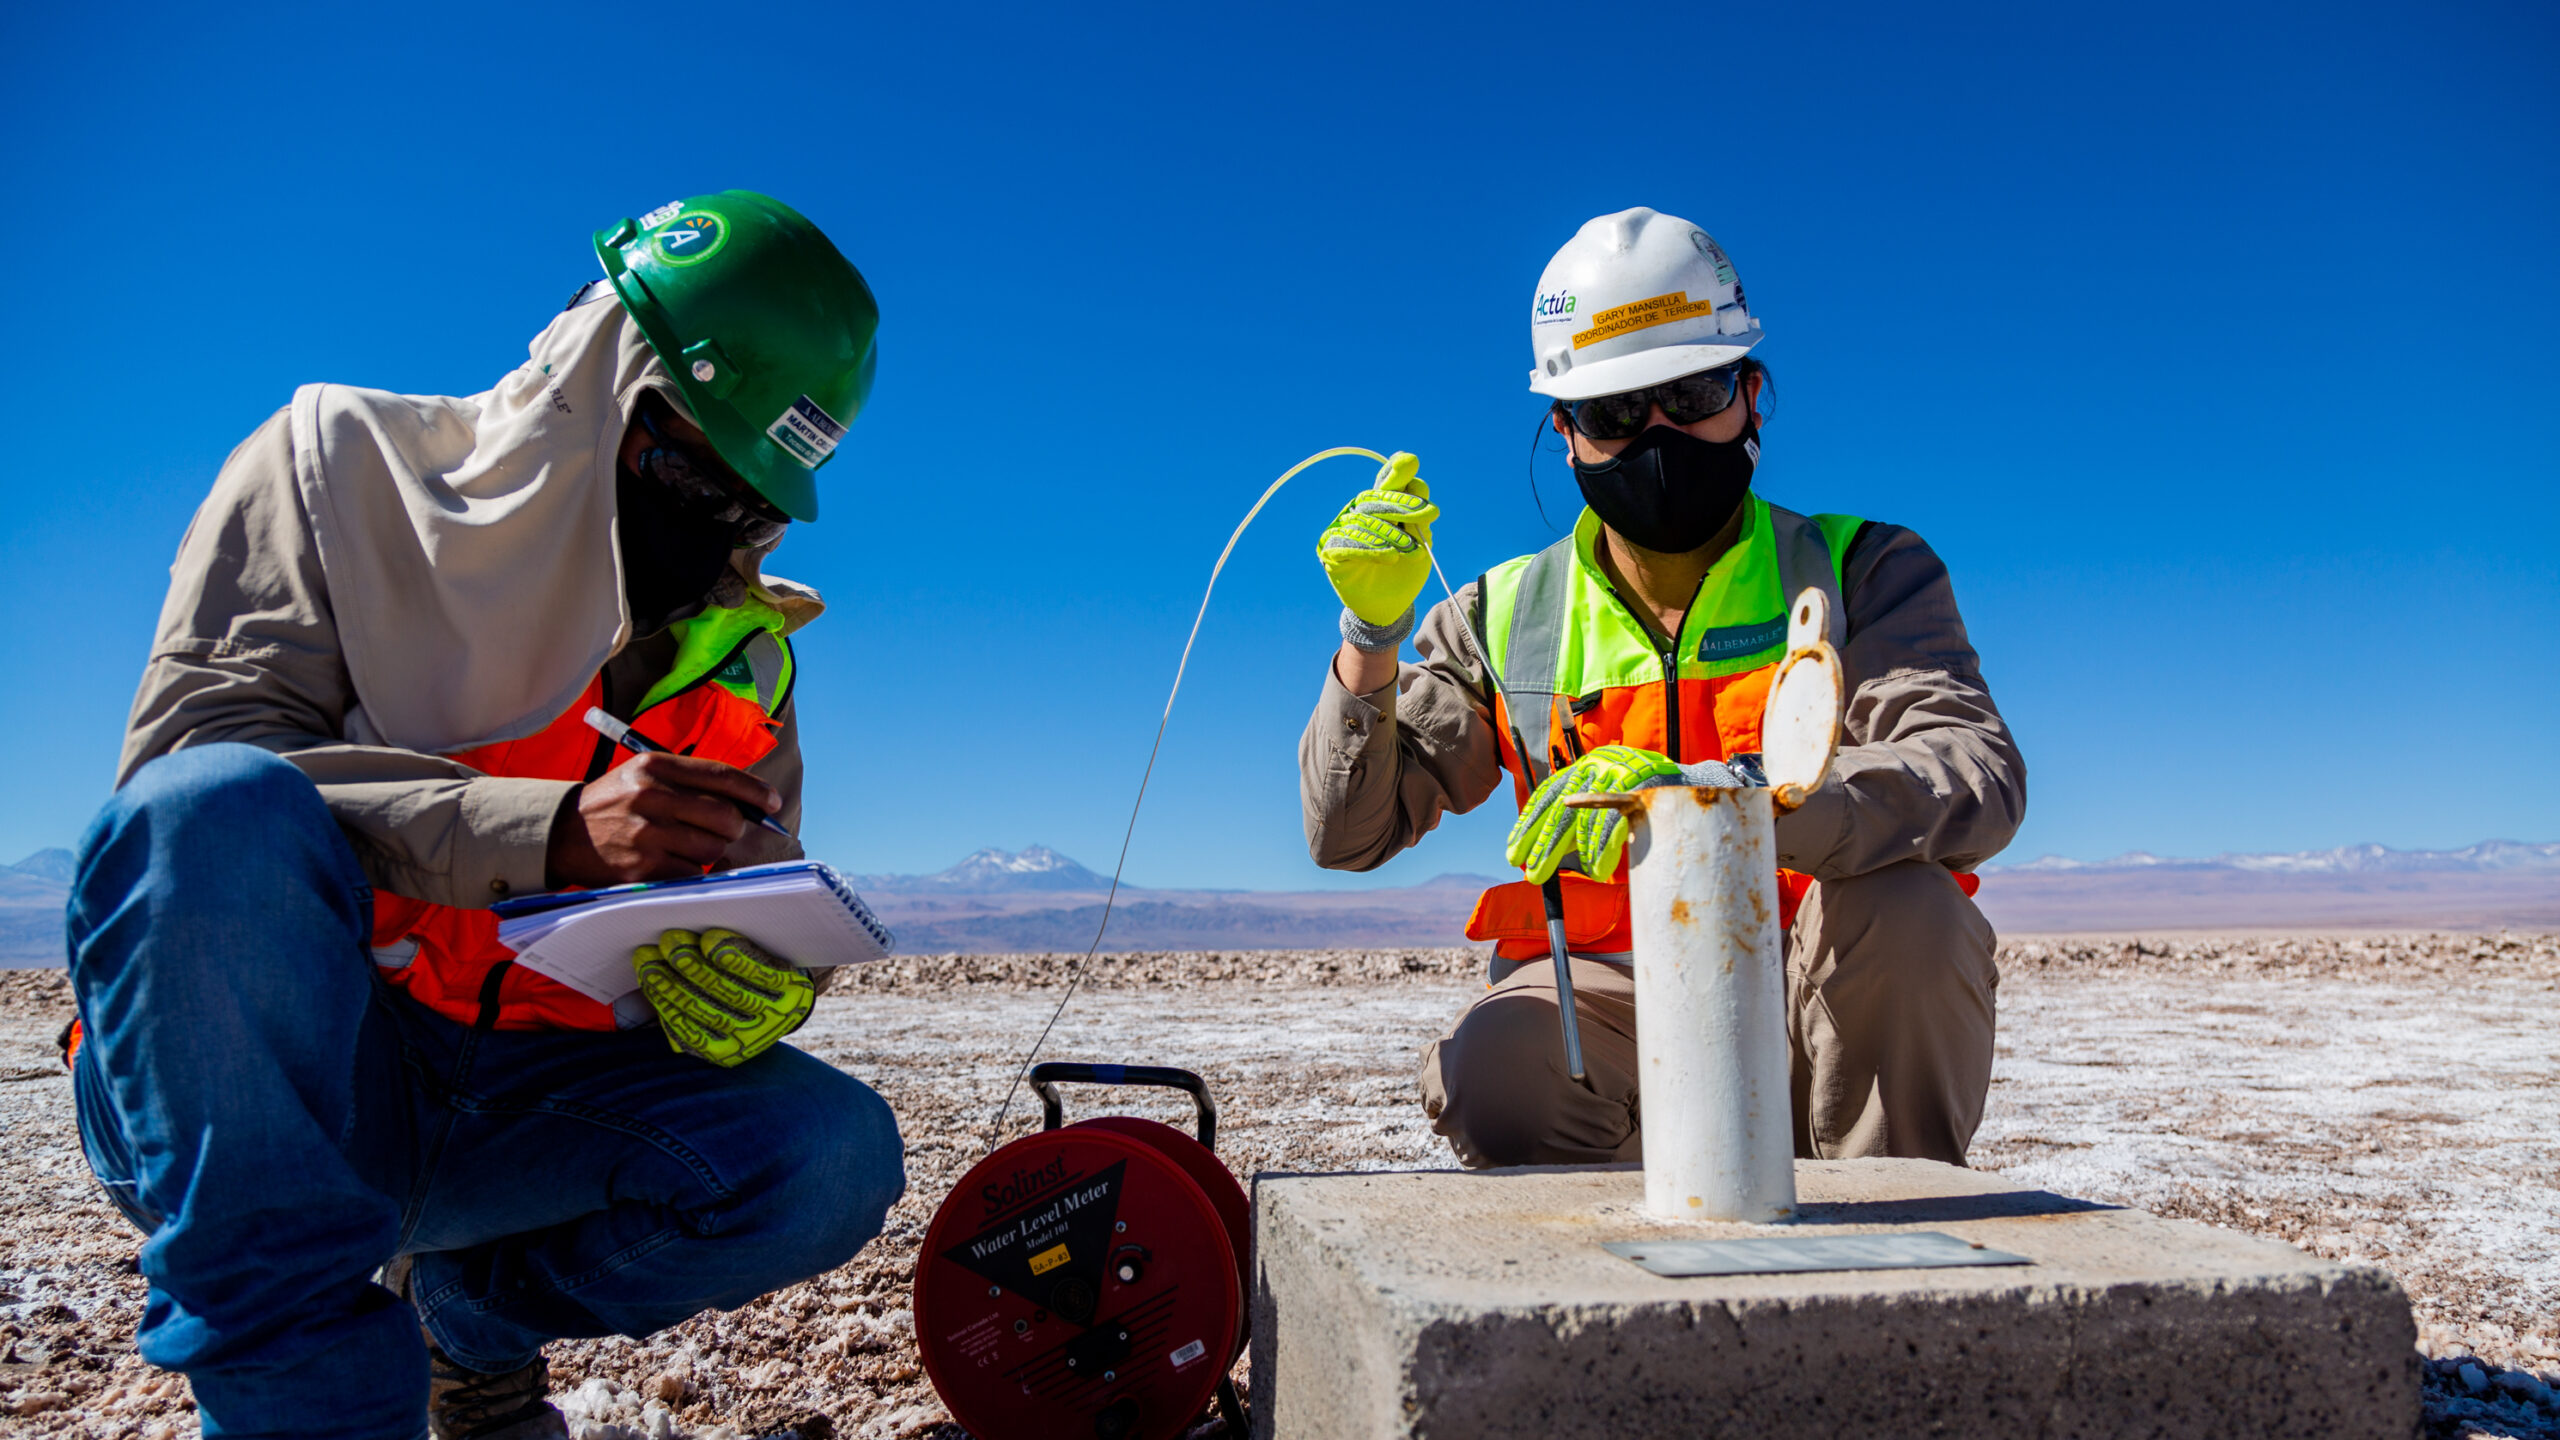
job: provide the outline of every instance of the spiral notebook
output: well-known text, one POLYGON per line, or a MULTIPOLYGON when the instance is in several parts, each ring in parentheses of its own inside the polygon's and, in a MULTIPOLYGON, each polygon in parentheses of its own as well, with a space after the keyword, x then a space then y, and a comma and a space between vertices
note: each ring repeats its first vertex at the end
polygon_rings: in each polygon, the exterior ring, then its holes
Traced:
POLYGON ((805 970, 884 959, 894 948, 894 938, 835 870, 817 862, 795 861, 724 871, 696 878, 527 896, 495 904, 500 942, 517 951, 517 963, 609 1006, 638 989, 630 957, 635 946, 656 943, 664 930, 724 928, 740 933, 777 958, 805 970))

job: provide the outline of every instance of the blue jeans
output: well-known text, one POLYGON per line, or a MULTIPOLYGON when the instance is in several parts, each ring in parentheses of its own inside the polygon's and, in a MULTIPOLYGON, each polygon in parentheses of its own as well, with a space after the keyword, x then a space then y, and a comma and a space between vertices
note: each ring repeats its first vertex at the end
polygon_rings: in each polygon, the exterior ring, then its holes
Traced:
POLYGON ((485 1372, 519 1367, 552 1338, 648 1333, 843 1264, 876 1234, 905 1185, 900 1137, 888 1106, 864 1084, 788 1046, 727 1070, 670 1051, 661 1032, 482 1032, 438 1017, 376 980, 370 957, 371 894, 347 841, 302 773, 255 747, 216 744, 151 761, 108 803, 83 840, 69 912, 72 975, 85 1034, 73 1082, 88 1161, 121 1209, 147 1232, 139 1264, 151 1287, 138 1341, 146 1361, 189 1374, 207 1436, 417 1438, 425 1432, 426 1355, 419 1318, 454 1360, 485 1372), (414 1312, 369 1277, 397 1254, 414 1254, 414 1312))

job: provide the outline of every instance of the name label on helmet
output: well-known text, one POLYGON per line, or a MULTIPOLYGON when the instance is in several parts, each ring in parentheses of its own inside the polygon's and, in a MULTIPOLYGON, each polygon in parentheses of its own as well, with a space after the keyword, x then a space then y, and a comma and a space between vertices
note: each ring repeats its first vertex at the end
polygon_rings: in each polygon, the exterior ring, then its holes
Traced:
POLYGON ((1691 301, 1683 291, 1648 298, 1595 312, 1588 328, 1572 336, 1573 347, 1578 349, 1639 330, 1698 316, 1712 315, 1715 309, 1714 301, 1691 301))
POLYGON ((804 393, 768 427, 766 434, 797 462, 813 470, 830 459, 847 429, 804 393))

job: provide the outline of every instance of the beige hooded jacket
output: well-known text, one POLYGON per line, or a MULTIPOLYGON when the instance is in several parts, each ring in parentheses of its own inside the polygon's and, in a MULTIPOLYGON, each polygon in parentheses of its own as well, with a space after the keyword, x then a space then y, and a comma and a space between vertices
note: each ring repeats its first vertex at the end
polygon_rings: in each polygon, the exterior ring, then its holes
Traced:
MULTIPOLYGON (((677 395, 653 351, 603 287, 591 287, 532 342, 528 361, 480 396, 419 398, 331 385, 308 386, 232 453, 181 543, 154 643, 130 716, 116 784, 154 757, 193 745, 243 741, 282 755, 313 778, 377 888, 431 902, 473 907, 544 886, 549 834, 575 783, 486 776, 444 755, 533 732, 556 719, 602 668, 615 696, 640 697, 673 663, 669 637, 630 638, 615 525, 615 454, 643 391, 677 395)), ((782 824, 797 829, 801 768, 793 708, 786 703, 779 746, 755 771, 785 796, 782 824)), ((761 556, 741 552, 732 563, 798 626, 823 608, 811 591, 760 575, 761 556)), ((753 828, 730 858, 737 864, 797 857, 797 847, 753 828)))

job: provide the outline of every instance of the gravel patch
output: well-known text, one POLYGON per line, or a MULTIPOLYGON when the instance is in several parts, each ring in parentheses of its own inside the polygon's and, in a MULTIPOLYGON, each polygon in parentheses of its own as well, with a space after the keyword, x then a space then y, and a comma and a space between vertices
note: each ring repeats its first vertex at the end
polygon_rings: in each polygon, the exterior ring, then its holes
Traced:
MULTIPOLYGON (((2393 1269, 2417 1303, 2431 1437, 2560 1437, 2560 1068, 2548 1021, 2560 1002, 2560 937, 2545 935, 2280 935, 2175 939, 2040 938, 2003 946, 1999 1063, 1974 1163, 2058 1190, 2283 1239, 2332 1258, 2358 1257, 2393 1269)), ((915 1362, 907 1277, 933 1204, 984 1150, 1022 1046, 1047 1016, 1068 956, 939 956, 891 961, 845 975, 795 1042, 862 1077, 890 1099, 907 1135, 910 1188, 882 1239, 844 1269, 650 1337, 554 1345, 555 1396, 582 1440, 743 1440, 784 1435, 959 1440, 915 1362)), ((1412 1098, 1416 1057, 1481 984, 1473 951, 1214 952, 1102 957, 1050 1041, 1045 1057, 1181 1064, 1207 1075, 1221 1106, 1221 1152, 1240 1173, 1449 1164, 1412 1098)), ((183 1378, 146 1368, 130 1351, 144 1290, 133 1264, 136 1238, 87 1177, 52 1042, 69 1004, 60 972, 0 975, 0 1436, 179 1437, 197 1434, 183 1378)), ((1070 1116, 1108 1108, 1188 1124, 1182 1097, 1070 1090, 1070 1116)), ((1028 1092, 1014 1100, 1008 1135, 1038 1123, 1028 1092)))

